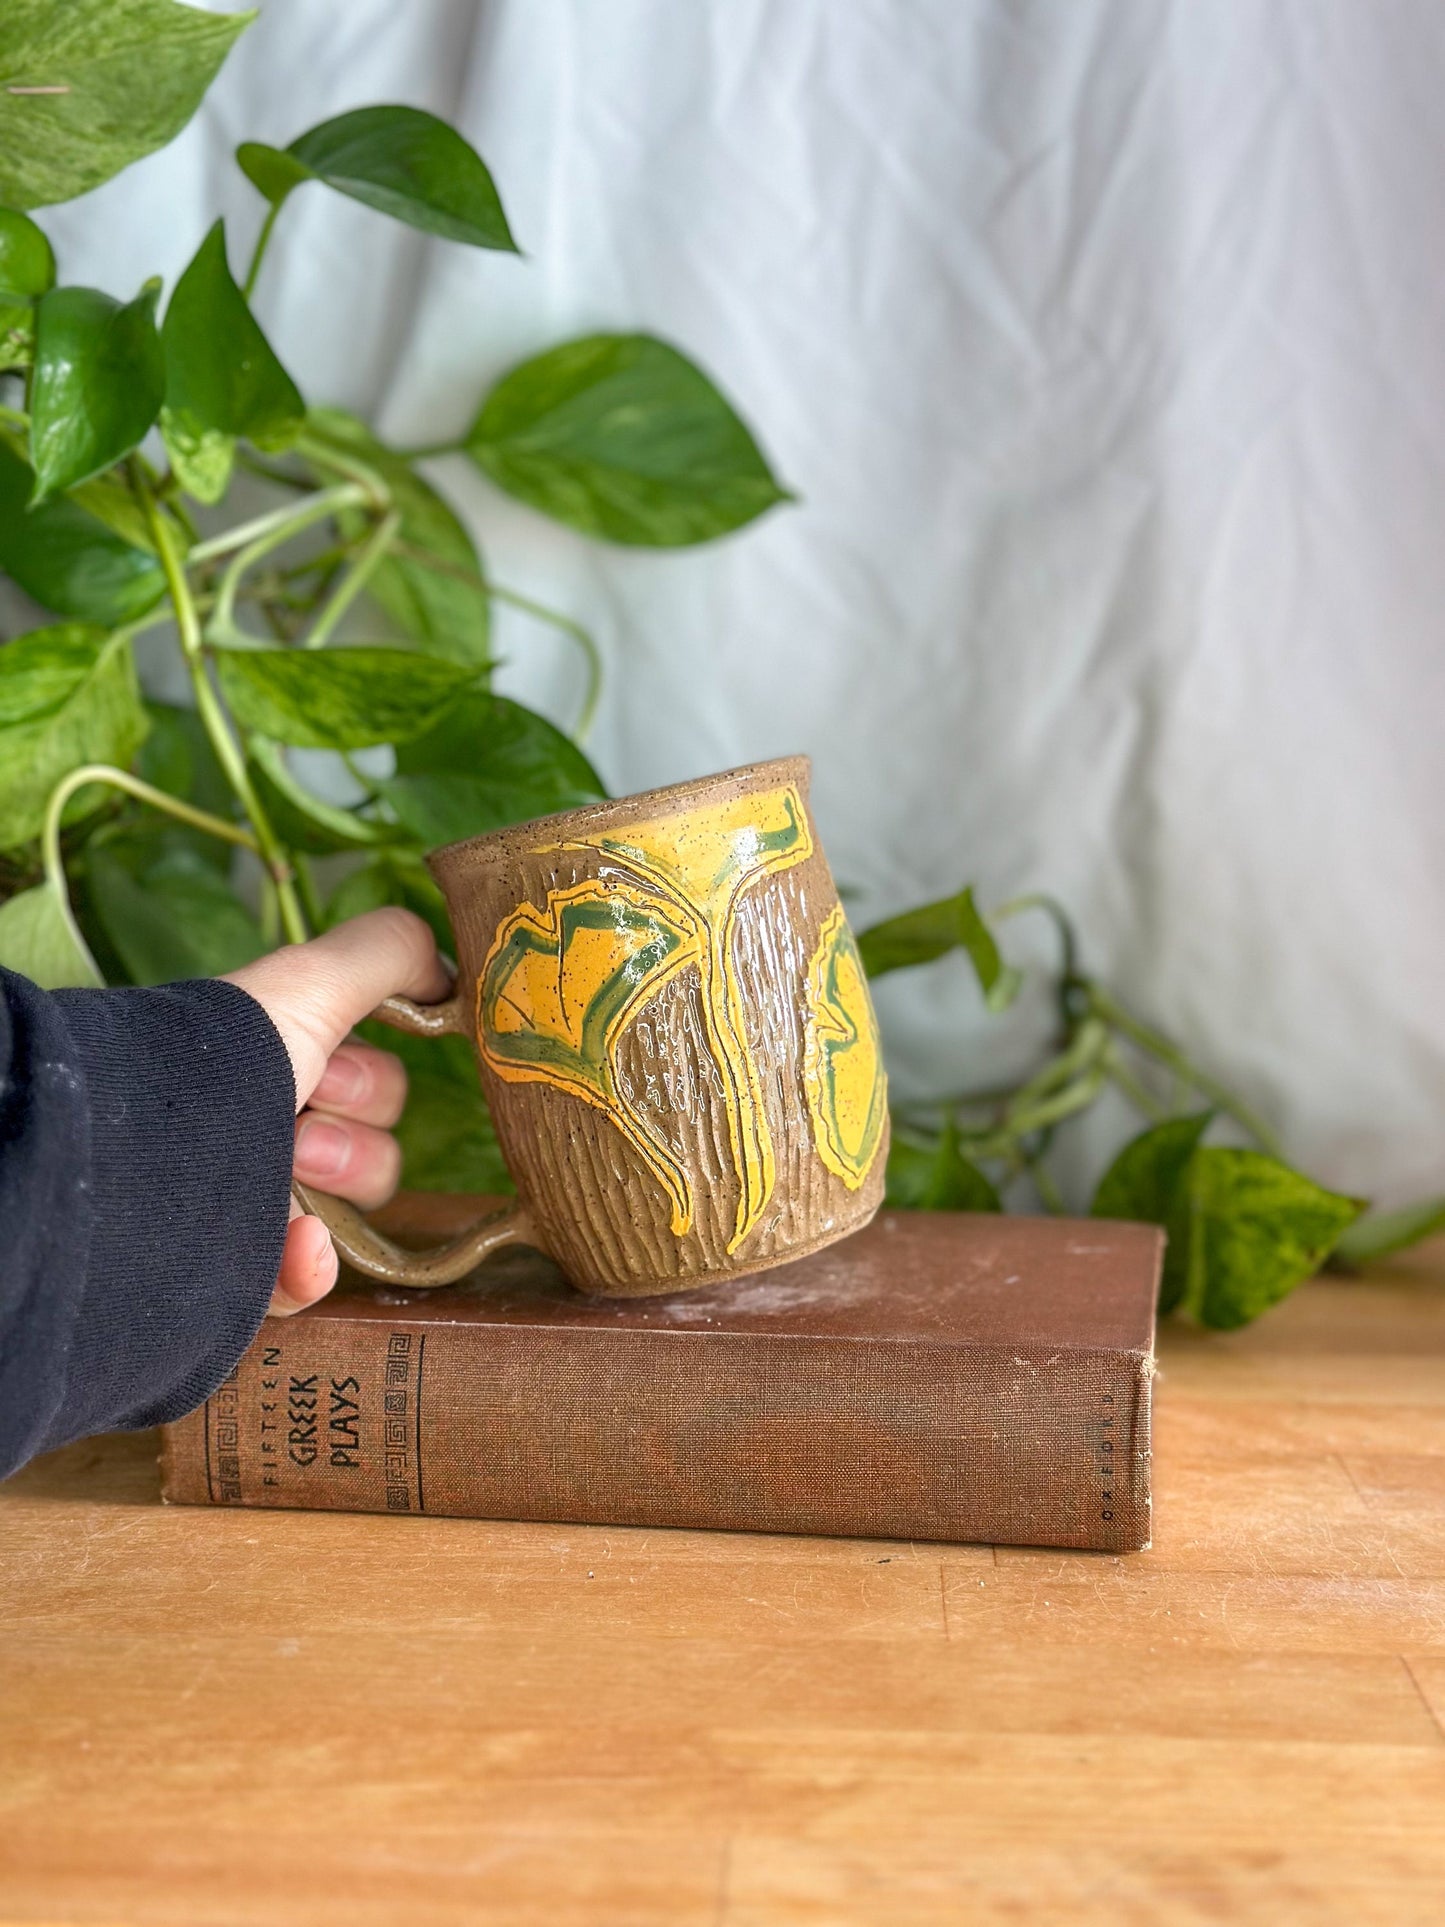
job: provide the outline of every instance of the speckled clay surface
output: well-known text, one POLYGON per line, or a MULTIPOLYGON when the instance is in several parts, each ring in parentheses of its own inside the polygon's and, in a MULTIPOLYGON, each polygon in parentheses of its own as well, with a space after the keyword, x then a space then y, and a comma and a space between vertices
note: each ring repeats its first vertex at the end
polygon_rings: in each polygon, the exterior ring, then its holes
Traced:
POLYGON ((807 804, 808 761, 793 757, 573 811, 446 847, 428 860, 447 901, 457 942, 459 1013, 472 1012, 481 1076, 502 1148, 538 1236, 577 1287, 613 1296, 666 1292, 764 1268, 823 1246, 868 1222, 881 1200, 888 1138, 883 1073, 868 992, 807 804))

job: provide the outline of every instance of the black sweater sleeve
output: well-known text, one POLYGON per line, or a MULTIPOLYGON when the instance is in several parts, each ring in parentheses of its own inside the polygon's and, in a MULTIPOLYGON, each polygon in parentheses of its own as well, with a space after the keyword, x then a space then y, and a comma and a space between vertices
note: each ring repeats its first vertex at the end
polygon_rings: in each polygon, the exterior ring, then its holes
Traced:
POLYGON ((151 989, 45 991, 0 968, 0 1478, 40 1451, 101 1430, 140 1428, 181 1416, 206 1398, 228 1373, 258 1330, 277 1273, 287 1224, 294 1092, 290 1063, 278 1033, 259 1004, 232 984, 207 979, 151 989))

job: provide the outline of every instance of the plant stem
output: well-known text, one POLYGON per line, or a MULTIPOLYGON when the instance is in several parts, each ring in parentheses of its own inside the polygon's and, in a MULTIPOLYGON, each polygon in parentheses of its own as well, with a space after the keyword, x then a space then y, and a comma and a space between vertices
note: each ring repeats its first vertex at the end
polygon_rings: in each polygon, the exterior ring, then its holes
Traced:
POLYGON ((1206 1073, 1199 1070, 1183 1052, 1160 1033, 1135 1018, 1098 985, 1088 984, 1089 1007, 1105 1022, 1147 1054, 1157 1059, 1244 1129, 1268 1154, 1284 1161, 1284 1150, 1274 1132, 1254 1111, 1206 1073))
POLYGON ((1072 920, 1056 899, 1046 893, 1029 893, 1007 903, 991 913, 993 922, 1032 910, 1041 911, 1054 923, 1060 946, 1060 970, 1055 993, 1061 1022, 1067 1035, 1080 1016, 1080 1001, 1086 986, 1078 971, 1078 939, 1072 920))
POLYGON ((1041 1155, 1025 1156, 1024 1161, 1045 1211, 1051 1215, 1063 1215, 1066 1205, 1064 1198, 1051 1174, 1043 1162, 1041 1155))
POLYGON ((308 575, 326 573, 352 556, 355 550, 355 541, 337 543, 315 555, 277 569, 273 572, 275 580, 283 584, 298 580, 308 575))
POLYGON ((169 606, 162 606, 112 631, 112 640, 122 639, 129 640, 151 629, 159 627, 174 621, 174 612, 169 606))
POLYGON ((55 895, 69 934, 78 951, 94 973, 97 983, 104 981, 74 917, 60 845, 62 818, 65 806, 78 791, 94 783, 114 787, 186 823, 224 840, 256 851, 256 841, 246 829, 186 803, 116 767, 102 764, 85 764, 71 771, 58 783, 48 799, 41 835, 41 852, 44 874, 55 895))
POLYGON ((484 585, 492 597, 556 628, 572 637, 582 649, 587 667, 587 681, 580 713, 572 734, 579 743, 585 740, 593 724, 601 690, 603 667, 595 639, 582 625, 566 615, 517 592, 503 587, 487 578, 484 585))
POLYGON ((1108 1030, 1102 1022, 1092 1018, 1081 1025, 1067 1047, 1017 1090, 1009 1100, 1005 1110, 1005 1122, 1012 1125, 1017 1114, 1027 1114, 1032 1106, 1092 1067, 1102 1055, 1109 1041, 1108 1030))
POLYGON ((362 590, 384 556, 401 526, 401 515, 393 509, 376 527, 303 640, 303 646, 308 649, 323 648, 349 607, 362 590))
POLYGON ((1104 1059, 1110 1079, 1133 1106, 1154 1122, 1163 1122, 1175 1114, 1171 1105, 1158 1101, 1131 1072, 1118 1051, 1111 1047, 1104 1059))
MULTIPOLYGON (((1109 1034, 1102 1022, 1090 1021, 1081 1026, 1069 1045, 1024 1084, 936 1099, 913 1105, 899 1105, 894 1112, 895 1119, 923 1112, 942 1112, 959 1127, 958 1113, 963 1110, 1002 1110, 999 1123, 980 1126, 968 1135, 978 1139, 1009 1138, 1034 1127, 1042 1101, 1077 1080, 1082 1072, 1092 1076, 1097 1066, 1106 1063, 1109 1034)), ((930 1129, 926 1126, 913 1125, 915 1131, 930 1129)))
POLYGON ((309 931, 295 890, 289 857, 270 822, 249 775, 243 755, 207 673, 199 617, 173 535, 160 514, 153 495, 141 469, 132 456, 130 463, 131 485, 144 508, 174 606, 183 654, 191 677, 197 711, 221 767, 254 830, 259 853, 274 882, 282 925, 289 942, 305 942, 309 931))
POLYGON ((303 432, 294 444, 294 452, 317 467, 331 469, 363 487, 375 508, 384 513, 392 507, 391 489, 379 473, 349 450, 340 450, 303 432))
POLYGON ((374 784, 359 767, 355 761, 353 752, 343 750, 337 752, 345 768, 357 784, 365 793, 365 802, 374 803, 378 800, 379 793, 374 784))
POLYGON ((295 852, 292 857, 297 888, 306 914, 313 928, 319 931, 324 926, 325 918, 309 862, 301 852, 295 852))
POLYGON ((259 854, 259 846, 253 834, 243 826, 192 805, 115 766, 95 764, 80 766, 66 775, 52 794, 47 805, 47 826, 53 812, 57 852, 61 811, 72 795, 90 783, 102 784, 118 789, 190 826, 217 838, 259 854))
POLYGON ((891 1108, 894 1119, 938 1115, 952 1116, 956 1122, 960 1111, 975 1110, 993 1111, 1008 1103, 1017 1093, 1017 1086, 1001 1086, 985 1090, 966 1092, 911 1101, 899 1100, 891 1108))
POLYGON ((1001 921, 1016 915, 1035 910, 1045 913, 1054 923, 1060 939, 1061 955, 1061 974, 1070 980, 1077 975, 1077 937, 1070 917, 1056 899, 1046 893, 1034 892, 1011 900, 990 913, 992 921, 1001 921))
POLYGON ((258 924, 263 944, 269 949, 276 946, 281 935, 278 911, 278 901, 274 884, 268 876, 263 876, 260 885, 258 908, 258 924))
POLYGON ((30 417, 24 411, 12 408, 0 403, 0 421, 5 424, 28 432, 30 425, 30 417))
POLYGON ((271 205, 263 222, 245 279, 242 291, 248 303, 257 282, 261 265, 271 238, 282 204, 278 202, 271 205))
MULTIPOLYGON (((281 542, 327 515, 364 502, 367 497, 357 484, 343 484, 328 490, 313 493, 307 503, 278 508, 197 544, 187 552, 187 564, 200 563, 254 544, 279 531, 281 542)), ((263 554, 280 542, 268 542, 263 554)))
POLYGON ((972 1157, 1005 1157, 1025 1160, 1020 1140, 1055 1125, 1085 1108, 1095 1100, 1106 1078, 1102 1065, 1097 1067, 1049 1097, 1011 1114, 1000 1124, 975 1130, 959 1130, 960 1145, 972 1157))
POLYGON ((156 487, 155 491, 158 501, 164 502, 168 511, 176 520, 184 532, 189 550, 199 539, 199 532, 185 504, 179 481, 173 470, 168 470, 165 476, 156 487))
POLYGON ((472 586, 479 586, 490 596, 568 634, 582 649, 587 665, 587 683, 580 715, 572 733, 579 742, 590 732, 601 689, 603 666, 595 640, 586 628, 565 614, 414 545, 398 541, 393 549, 397 558, 409 561, 472 586))
POLYGON ((262 616, 276 641, 283 646, 289 646, 295 639, 293 632, 274 603, 263 598, 260 605, 262 616))
POLYGON ((1096 1066, 1084 1075, 1051 1095, 1009 1114, 1004 1127, 1008 1135, 1017 1138, 1057 1123, 1083 1109, 1095 1100, 1106 1079, 1102 1066, 1096 1066))
POLYGON ((303 475, 291 473, 280 467, 262 460, 244 447, 237 447, 235 459, 239 467, 276 485, 298 491, 309 491, 313 486, 311 479, 303 475))
POLYGON ((271 524, 231 558, 220 580, 214 612, 207 626, 209 635, 216 640, 245 639, 245 632, 239 629, 235 620, 235 603, 243 577, 255 563, 317 522, 328 519, 340 508, 358 505, 362 498, 356 486, 348 485, 318 493, 302 503, 266 520, 271 524))

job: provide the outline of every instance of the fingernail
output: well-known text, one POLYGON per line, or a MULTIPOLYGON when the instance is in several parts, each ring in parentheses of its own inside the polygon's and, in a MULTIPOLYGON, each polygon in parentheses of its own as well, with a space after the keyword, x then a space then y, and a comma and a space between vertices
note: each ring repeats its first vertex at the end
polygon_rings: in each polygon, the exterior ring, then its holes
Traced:
POLYGON ((346 1163, 349 1150, 349 1136, 343 1128, 327 1120, 313 1117, 305 1120, 298 1131, 296 1146, 296 1163, 317 1178, 335 1176, 346 1163))
POLYGON ((329 1061, 313 1095, 319 1099, 343 1104, 356 1101, 363 1095, 366 1084, 366 1074, 362 1067, 353 1057, 335 1056, 329 1061))

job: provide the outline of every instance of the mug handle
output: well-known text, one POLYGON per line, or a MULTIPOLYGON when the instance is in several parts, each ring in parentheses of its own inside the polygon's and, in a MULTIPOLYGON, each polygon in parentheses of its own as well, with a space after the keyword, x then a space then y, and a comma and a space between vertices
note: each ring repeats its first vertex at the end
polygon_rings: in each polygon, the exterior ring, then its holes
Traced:
MULTIPOLYGON (((353 1204, 292 1180, 292 1194, 303 1210, 320 1218, 327 1226, 339 1255, 352 1267, 383 1282, 412 1289, 431 1288, 457 1282, 501 1246, 519 1242, 542 1249, 536 1229, 524 1205, 512 1205, 488 1216, 453 1243, 421 1252, 402 1248, 379 1233, 353 1204)), ((470 1021, 464 995, 460 990, 438 1004, 420 1005, 400 995, 386 999, 372 1016, 410 1034, 427 1037, 469 1033, 470 1021)))

